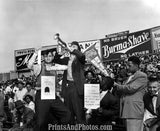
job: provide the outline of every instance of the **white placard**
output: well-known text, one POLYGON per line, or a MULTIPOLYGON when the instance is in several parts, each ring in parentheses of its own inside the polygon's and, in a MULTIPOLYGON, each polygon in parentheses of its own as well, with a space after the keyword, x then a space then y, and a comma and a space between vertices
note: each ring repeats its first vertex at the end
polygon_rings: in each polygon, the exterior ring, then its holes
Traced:
POLYGON ((51 99, 55 99, 55 76, 41 76, 41 99, 44 100, 51 99))
POLYGON ((41 64, 41 50, 38 50, 38 64, 41 64))
POLYGON ((84 97, 85 97, 84 99, 85 103, 84 101, 85 105, 85 108, 90 109, 96 109, 100 107, 100 88, 99 84, 84 84, 84 91, 85 91, 84 95, 85 93, 84 97))

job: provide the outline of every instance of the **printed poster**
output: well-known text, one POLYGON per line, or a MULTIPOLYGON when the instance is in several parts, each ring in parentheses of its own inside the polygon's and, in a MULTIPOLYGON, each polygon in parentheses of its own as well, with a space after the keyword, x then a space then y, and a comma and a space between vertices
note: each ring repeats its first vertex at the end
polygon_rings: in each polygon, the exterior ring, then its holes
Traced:
POLYGON ((41 100, 55 99, 55 76, 41 76, 41 100))

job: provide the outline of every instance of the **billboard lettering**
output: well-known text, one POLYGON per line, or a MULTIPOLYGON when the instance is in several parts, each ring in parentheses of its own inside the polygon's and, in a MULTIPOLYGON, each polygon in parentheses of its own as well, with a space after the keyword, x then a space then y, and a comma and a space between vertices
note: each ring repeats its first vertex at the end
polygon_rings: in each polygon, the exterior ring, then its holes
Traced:
POLYGON ((108 38, 104 39, 101 40, 102 44, 102 54, 103 60, 105 60, 118 59, 122 57, 120 56, 127 55, 134 55, 139 54, 148 53, 152 52, 151 45, 151 41, 150 30, 143 30, 145 31, 141 31, 128 34, 129 35, 124 37, 116 36, 118 37, 107 39, 108 38), (113 39, 115 40, 113 41, 112 39, 113 39), (139 52, 141 53, 138 53, 139 52))

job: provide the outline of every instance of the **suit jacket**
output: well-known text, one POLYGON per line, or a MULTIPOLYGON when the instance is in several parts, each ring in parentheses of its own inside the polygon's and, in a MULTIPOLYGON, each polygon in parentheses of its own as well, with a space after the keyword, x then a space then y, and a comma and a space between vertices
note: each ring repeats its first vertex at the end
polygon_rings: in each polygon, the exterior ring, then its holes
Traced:
POLYGON ((92 115, 91 122, 94 124, 104 124, 108 121, 111 121, 116 120, 117 116, 118 118, 119 110, 119 99, 111 93, 109 92, 107 92, 100 102, 100 107, 102 108, 102 112, 100 114, 98 110, 94 110, 92 111, 92 115))
POLYGON ((153 97, 147 92, 147 94, 146 92, 143 98, 144 102, 144 106, 150 113, 159 117, 160 117, 160 93, 158 93, 156 105, 156 113, 154 112, 154 108, 152 100, 153 97))
POLYGON ((109 116, 111 118, 116 115, 118 115, 119 109, 119 102, 118 98, 111 93, 112 92, 107 92, 105 96, 104 96, 100 102, 100 106, 102 109, 102 116, 107 117, 105 116, 109 116))
MULTIPOLYGON (((79 95, 83 95, 84 93, 84 85, 85 81, 84 72, 85 56, 83 53, 77 50, 72 51, 74 52, 70 52, 76 56, 76 59, 73 61, 72 66, 72 73, 73 79, 75 83, 76 88, 79 95)), ((63 75, 62 90, 62 96, 65 97, 65 92, 67 81, 67 70, 65 70, 63 75)), ((56 57, 58 58, 55 58, 56 63, 64 65, 68 65, 69 58, 68 57, 61 59, 59 58, 61 57, 56 57)))
POLYGON ((24 107, 24 113, 22 115, 18 113, 17 114, 17 123, 20 123, 22 121, 24 125, 23 124, 24 128, 30 128, 34 126, 34 122, 33 124, 34 120, 34 111, 31 109, 27 107, 24 107))
POLYGON ((144 96, 147 84, 147 75, 144 73, 140 71, 137 71, 131 79, 123 85, 119 85, 116 89, 122 93, 122 95, 120 103, 120 116, 123 118, 128 118, 143 119, 144 113, 144 107, 143 96, 144 96))

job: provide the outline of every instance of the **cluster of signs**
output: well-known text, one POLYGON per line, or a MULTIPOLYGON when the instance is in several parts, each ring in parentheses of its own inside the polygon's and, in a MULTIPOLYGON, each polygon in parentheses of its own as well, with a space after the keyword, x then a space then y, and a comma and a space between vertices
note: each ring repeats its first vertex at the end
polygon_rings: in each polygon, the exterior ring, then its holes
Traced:
POLYGON ((160 50, 160 27, 154 27, 154 28, 143 30, 131 33, 128 31, 121 32, 109 35, 106 36, 106 38, 98 40, 93 41, 80 42, 80 45, 83 51, 87 49, 91 47, 89 46, 95 45, 95 46, 99 53, 99 55, 104 63, 104 61, 110 61, 117 60, 122 58, 127 57, 134 55, 138 55, 139 56, 151 53, 159 52, 160 50))
MULTIPOLYGON (((81 51, 85 53, 87 50, 94 46, 97 51, 99 56, 102 60, 103 62, 106 61, 117 60, 126 57, 134 55, 143 55, 151 53, 159 52, 160 50, 160 27, 156 27, 154 28, 148 29, 136 32, 130 33, 128 32, 130 31, 121 32, 110 35, 107 35, 106 38, 102 39, 95 40, 83 41, 79 42, 81 49, 81 51)), ((33 48, 29 48, 31 49, 16 50, 15 53, 15 67, 16 71, 24 71, 28 70, 27 65, 28 61, 31 57, 33 54, 35 49, 33 48)), ((50 48, 54 48, 56 51, 57 46, 50 46, 50 48)))
MULTIPOLYGON (((160 50, 160 27, 156 27, 154 28, 148 29, 132 33, 129 33, 129 31, 122 32, 109 35, 107 35, 104 39, 85 41, 79 42, 80 48, 81 46, 81 51, 85 54, 87 59, 94 65, 107 75, 108 75, 106 71, 105 73, 104 67, 102 62, 107 61, 116 60, 120 59, 124 57, 128 57, 133 55, 137 55, 139 56, 151 53, 159 52, 160 50)), ((90 109, 97 109, 100 105, 100 100, 102 99, 100 96, 99 87, 100 89, 99 84, 86 84, 84 85, 85 93, 84 97, 85 103, 85 108, 90 109)), ((29 49, 17 50, 15 52, 15 65, 16 71, 26 71, 28 70, 27 65, 29 60, 35 51, 34 47, 29 49)), ((55 99, 55 77, 51 77, 45 76, 46 77, 42 77, 42 86, 41 99, 55 99)), ((56 53, 58 46, 52 45, 54 46, 48 46, 44 47, 41 53, 42 57, 41 56, 41 60, 43 60, 43 52, 46 50, 51 50, 56 53)))
MULTIPOLYGON (((27 66, 29 59, 31 58, 35 51, 35 48, 29 48, 27 49, 15 50, 14 55, 15 53, 15 70, 19 72, 28 71, 29 71, 29 70, 27 66)), ((42 57, 41 58, 43 62, 43 53, 47 50, 51 50, 53 53, 57 51, 57 45, 53 45, 51 46, 43 46, 42 49, 43 49, 41 53, 42 57)), ((37 61, 38 63, 38 59, 37 57, 37 61)))

